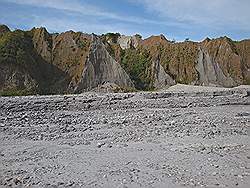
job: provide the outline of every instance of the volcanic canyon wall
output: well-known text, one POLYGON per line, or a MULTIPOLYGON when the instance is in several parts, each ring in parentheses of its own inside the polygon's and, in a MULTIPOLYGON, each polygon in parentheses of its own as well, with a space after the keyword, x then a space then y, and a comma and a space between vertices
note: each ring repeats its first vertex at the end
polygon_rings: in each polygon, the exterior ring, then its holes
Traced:
POLYGON ((250 84, 250 40, 234 41, 226 37, 211 40, 208 38, 201 42, 194 42, 188 41, 179 43, 175 43, 167 40, 163 35, 150 37, 146 39, 142 39, 139 35, 131 36, 124 36, 117 33, 110 33, 100 36, 78 32, 69 31, 61 34, 55 33, 51 34, 44 28, 34 28, 29 31, 22 31, 20 30, 10 31, 6 25, 0 25, 0 95, 11 94, 45 94, 68 93, 79 93, 91 90, 107 83, 114 84, 125 90, 129 89, 146 90, 158 89, 179 83, 231 87, 243 84, 250 84))

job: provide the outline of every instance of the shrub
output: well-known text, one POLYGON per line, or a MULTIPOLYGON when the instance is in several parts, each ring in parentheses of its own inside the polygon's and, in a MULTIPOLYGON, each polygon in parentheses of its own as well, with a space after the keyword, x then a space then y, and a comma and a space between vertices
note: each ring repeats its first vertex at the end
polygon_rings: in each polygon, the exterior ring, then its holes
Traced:
POLYGON ((139 50, 131 49, 127 49, 122 51, 121 65, 130 76, 130 78, 134 81, 136 89, 149 90, 150 88, 150 79, 148 76, 148 71, 150 71, 151 59, 150 61, 149 53, 145 50, 139 50))
POLYGON ((33 95, 37 92, 25 89, 12 89, 8 90, 0 91, 0 96, 22 96, 33 95))

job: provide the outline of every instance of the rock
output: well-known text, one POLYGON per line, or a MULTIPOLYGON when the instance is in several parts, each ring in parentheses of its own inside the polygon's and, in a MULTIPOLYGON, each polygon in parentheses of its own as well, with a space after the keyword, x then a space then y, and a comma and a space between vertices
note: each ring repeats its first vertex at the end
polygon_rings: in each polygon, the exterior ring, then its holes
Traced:
POLYGON ((97 145, 98 148, 100 148, 106 144, 104 143, 102 143, 98 142, 97 145))
POLYGON ((238 178, 243 179, 243 176, 242 175, 238 175, 238 178))
POLYGON ((6 181, 10 181, 14 178, 10 177, 5 179, 6 181))
POLYGON ((217 172, 213 172, 212 175, 214 176, 218 174, 217 172))
POLYGON ((175 80, 168 75, 165 71, 161 64, 160 65, 160 60, 158 57, 154 62, 153 60, 152 67, 152 71, 154 75, 154 79, 153 84, 154 88, 159 89, 163 88, 167 86, 171 86, 176 84, 175 80))
POLYGON ((10 32, 10 28, 9 30, 8 26, 4 25, 0 25, 0 36, 8 32, 10 32))
POLYGON ((239 117, 250 116, 250 113, 246 112, 240 112, 242 113, 237 113, 239 114, 235 115, 239 117))
POLYGON ((217 86, 232 87, 237 85, 235 81, 232 78, 225 75, 217 62, 214 62, 213 58, 210 55, 206 50, 200 47, 199 50, 198 62, 196 66, 196 68, 199 73, 199 78, 198 83, 202 85, 212 85, 217 86))
POLYGON ((104 82, 114 83, 122 87, 134 87, 133 83, 126 72, 124 70, 110 55, 102 42, 97 36, 93 35, 92 36, 92 44, 91 44, 89 57, 85 65, 81 79, 78 85, 75 90, 77 93, 82 92, 86 90, 89 90, 96 87, 101 84, 106 83, 104 82))
POLYGON ((60 186, 64 185, 64 183, 62 182, 58 182, 57 185, 60 186))
MULTIPOLYGON (((165 38, 163 35, 153 36, 143 40, 139 35, 131 36, 125 36, 118 34, 110 34, 111 37, 104 37, 109 34, 98 36, 79 32, 68 31, 60 34, 51 34, 44 28, 34 28, 28 32, 19 30, 11 31, 6 25, 0 25, 0 36, 6 44, 0 49, 0 54, 3 54, 11 48, 9 56, 0 58, 5 61, 0 63, 0 95, 23 95, 45 93, 45 94, 80 93, 101 87, 106 83, 117 85, 116 91, 122 90, 126 92, 133 90, 135 85, 139 89, 154 89, 165 88, 178 82, 189 84, 231 87, 242 84, 247 84, 250 79, 249 58, 249 48, 250 44, 249 40, 238 41, 236 42, 226 37, 198 42, 187 41, 182 43, 173 43, 165 38), (143 61, 147 61, 146 66, 138 67, 138 63, 133 60, 143 59, 143 61), (126 65, 121 63, 125 52, 126 55, 133 54, 127 60, 126 65), (141 72, 135 75, 133 70, 138 68, 141 72), (21 50, 22 54, 16 53, 21 50), (132 64, 135 68, 131 69, 132 64), (139 79, 141 83, 137 83, 139 79)), ((241 97, 248 96, 249 90, 240 94, 241 97)))
POLYGON ((121 35, 123 36, 119 36, 117 42, 123 50, 126 49, 133 48, 137 48, 141 39, 140 37, 136 36, 127 36, 121 35))
POLYGON ((14 177, 13 181, 16 185, 21 184, 21 178, 19 177, 15 178, 14 177))

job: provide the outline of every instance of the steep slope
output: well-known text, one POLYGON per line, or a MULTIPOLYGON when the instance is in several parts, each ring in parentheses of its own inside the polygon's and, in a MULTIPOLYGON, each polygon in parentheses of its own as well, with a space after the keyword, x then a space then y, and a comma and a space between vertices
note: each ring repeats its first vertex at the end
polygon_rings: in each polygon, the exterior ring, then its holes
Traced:
POLYGON ((36 75, 36 71, 34 70, 32 65, 36 63, 35 58, 36 58, 32 51, 32 48, 30 38, 27 33, 20 31, 13 32, 9 32, 4 34, 0 37, 0 91, 4 93, 8 93, 9 92, 14 94, 31 93, 36 93, 38 88, 38 84, 34 77, 36 75))
POLYGON ((229 87, 234 86, 236 86, 236 82, 229 76, 226 76, 223 72, 218 63, 219 62, 214 61, 213 59, 206 50, 200 47, 199 50, 198 61, 196 66, 196 70, 197 70, 199 74, 199 78, 197 82, 200 85, 205 85, 209 86, 210 85, 215 86, 217 85, 229 87))
POLYGON ((89 55, 90 46, 91 42, 91 37, 90 35, 78 32, 76 33, 72 31, 70 31, 57 35, 53 36, 53 52, 52 57, 53 55, 52 63, 69 76, 70 81, 68 87, 67 85, 67 90, 69 91, 76 86, 79 82, 81 78, 82 73, 85 67, 85 64, 89 55))
POLYGON ((0 25, 0 36, 1 36, 6 33, 11 31, 10 30, 6 25, 0 25))
POLYGON ((32 35, 33 45, 36 51, 46 62, 51 63, 52 61, 52 43, 53 45, 52 37, 47 31, 46 29, 42 27, 43 28, 33 28, 31 31, 32 35))
POLYGON ((166 73, 164 69, 160 63, 160 59, 159 58, 154 61, 153 61, 152 65, 153 81, 154 79, 153 86, 155 89, 159 89, 163 88, 167 86, 175 85, 176 83, 174 79, 168 74, 166 73))
MULTIPOLYGON (((155 64, 155 59, 159 59, 159 64, 163 67, 165 72, 174 80, 179 83, 202 85, 208 85, 230 87, 246 83, 249 78, 249 43, 245 42, 237 42, 236 44, 231 40, 225 37, 212 40, 207 39, 200 43, 192 42, 172 43, 163 36, 153 36, 142 41, 137 49, 139 54, 146 50, 149 54, 150 64, 155 64)), ((151 76, 151 81, 155 82, 151 76)), ((170 83, 165 85, 172 85, 170 83)), ((133 64, 132 60, 130 64, 133 64)))
POLYGON ((208 38, 201 42, 194 42, 188 41, 176 43, 168 40, 162 35, 154 36, 144 39, 139 35, 129 36, 120 35, 119 33, 109 33, 99 36, 70 31, 59 34, 57 33, 51 34, 44 28, 34 28, 30 31, 20 31, 22 30, 11 31, 6 25, 0 25, 0 94, 27 94, 72 93, 79 93, 93 89, 102 85, 112 88, 120 88, 118 87, 130 88, 134 87, 139 90, 152 90, 170 86, 178 83, 200 85, 231 87, 243 84, 250 84, 250 40, 234 41, 226 37, 211 40, 208 38))
POLYGON ((122 58, 121 63, 125 70, 126 70, 133 80, 137 81, 136 85, 138 89, 156 89, 167 86, 171 86, 177 82, 186 83, 192 83, 197 77, 197 72, 195 68, 195 64, 197 47, 194 43, 183 43, 173 44, 169 41, 162 35, 158 36, 153 36, 141 41, 136 49, 133 48, 122 50, 124 52, 121 55, 122 58))
POLYGON ((8 32, 4 34, 0 37, 0 76, 0 89, 1 93, 6 93, 21 94, 25 93, 29 94, 40 93, 57 93, 61 91, 57 90, 54 90, 52 86, 57 77, 65 77, 64 73, 48 62, 40 55, 34 47, 33 42, 33 33, 26 31, 17 30, 13 32, 8 32))
POLYGON ((220 86, 230 87, 238 85, 243 83, 242 66, 241 68, 242 60, 240 56, 239 56, 237 52, 234 44, 231 40, 226 37, 223 37, 218 39, 212 40, 206 40, 199 45, 201 46, 199 55, 200 55, 198 62, 198 64, 202 62, 201 61, 202 57, 205 57, 203 62, 205 64, 210 64, 211 68, 212 68, 215 75, 212 74, 214 73, 208 72, 206 74, 208 79, 209 83, 203 82, 202 81, 204 80, 200 80, 202 84, 209 85, 210 83, 216 85, 222 85, 220 86), (210 80, 209 76, 211 76, 210 80), (214 77, 213 79, 212 77, 213 75, 214 77))
POLYGON ((236 52, 241 58, 241 66, 243 78, 243 84, 250 84, 250 40, 245 40, 238 42, 234 42, 236 48, 236 52))
POLYGON ((133 84, 126 72, 123 69, 114 59, 108 52, 105 47, 106 46, 102 43, 101 39, 94 35, 92 35, 92 41, 90 49, 90 53, 85 66, 80 82, 75 89, 75 91, 79 93, 80 92, 92 89, 107 82, 116 84, 122 87, 133 87, 133 84))
POLYGON ((85 62, 89 52, 90 40, 90 35, 85 34, 81 33, 76 33, 72 31, 67 32, 60 34, 52 34, 52 35, 47 32, 45 28, 36 28, 32 30, 33 32, 33 40, 34 46, 38 54, 43 57, 45 61, 51 64, 64 73, 65 74, 58 77, 54 80, 54 86, 53 86, 55 90, 60 90, 68 93, 71 89, 69 88, 75 87, 78 82, 79 82, 81 74, 83 70, 85 62))
POLYGON ((194 67, 195 67, 195 63, 197 56, 197 44, 192 42, 190 42, 178 43, 174 44, 169 41, 163 36, 159 36, 154 36, 144 40, 142 44, 141 44, 143 48, 145 48, 149 50, 152 57, 154 58, 158 56, 159 56, 160 62, 166 73, 168 73, 176 82, 190 84, 197 78, 197 73, 194 67))

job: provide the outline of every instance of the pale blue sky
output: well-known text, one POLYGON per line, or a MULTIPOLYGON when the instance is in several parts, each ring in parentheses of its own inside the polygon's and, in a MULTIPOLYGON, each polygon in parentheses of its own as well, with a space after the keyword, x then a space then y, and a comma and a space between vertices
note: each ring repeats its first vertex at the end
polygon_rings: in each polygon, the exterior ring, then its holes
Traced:
POLYGON ((189 38, 193 40, 201 40, 207 37, 214 38, 227 35, 235 40, 250 38, 250 0, 0 0, 0 23, 8 25, 12 29, 18 28, 21 29, 29 29, 36 27, 44 26, 51 32, 62 32, 68 30, 80 31, 99 34, 110 32, 118 32, 122 34, 129 35, 138 33, 145 37, 152 35, 164 34, 169 39, 175 39, 179 41, 189 38))

